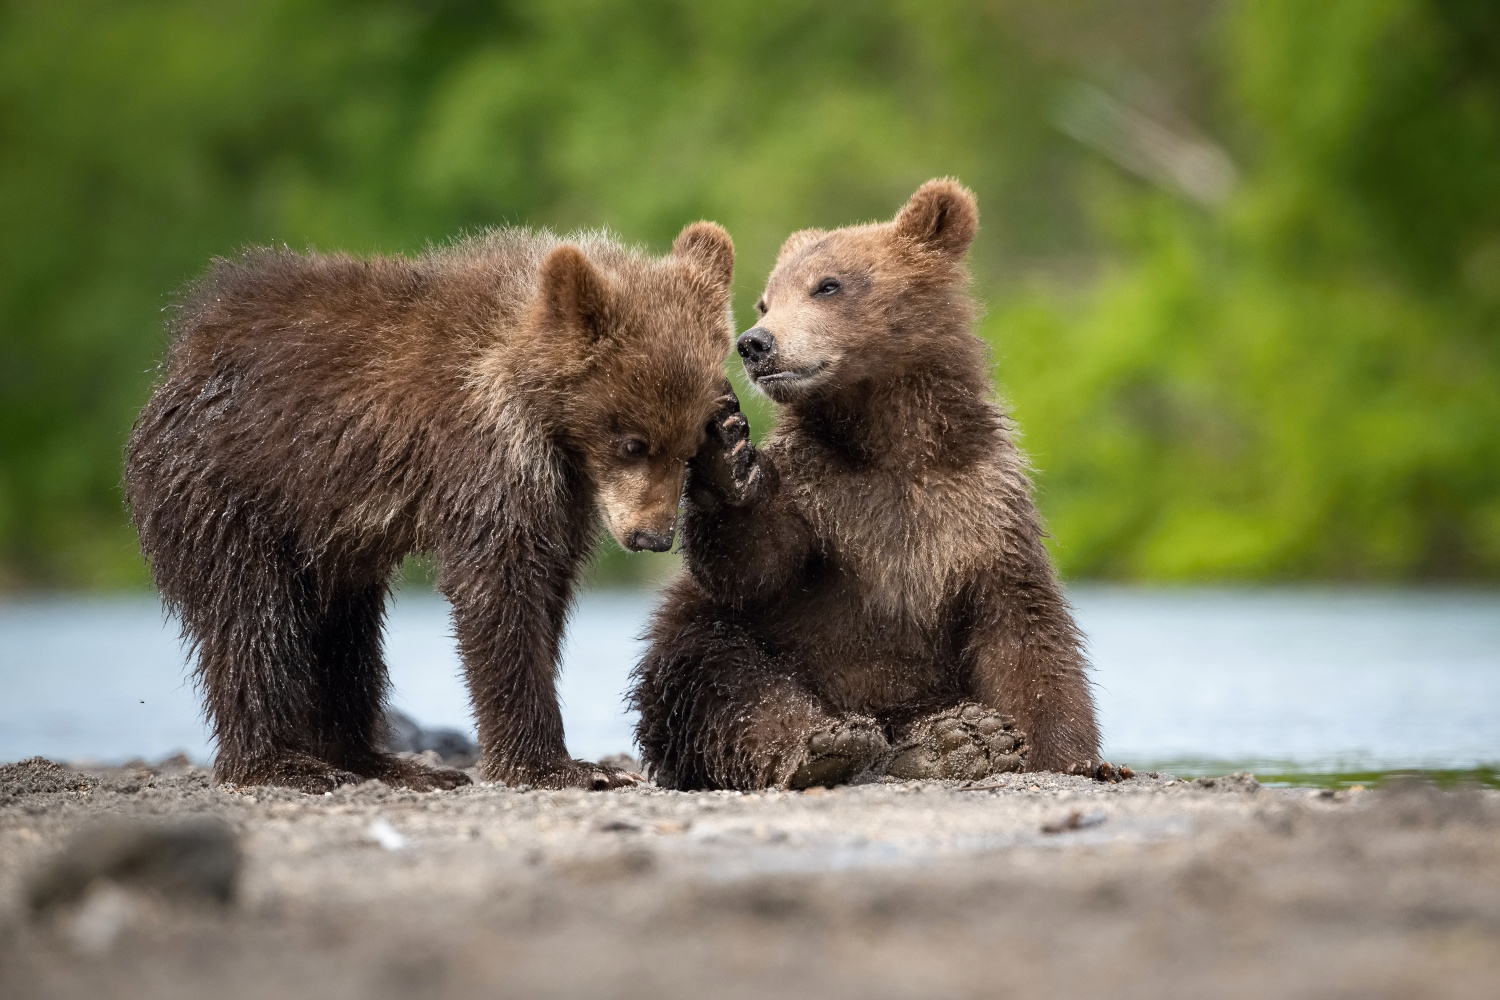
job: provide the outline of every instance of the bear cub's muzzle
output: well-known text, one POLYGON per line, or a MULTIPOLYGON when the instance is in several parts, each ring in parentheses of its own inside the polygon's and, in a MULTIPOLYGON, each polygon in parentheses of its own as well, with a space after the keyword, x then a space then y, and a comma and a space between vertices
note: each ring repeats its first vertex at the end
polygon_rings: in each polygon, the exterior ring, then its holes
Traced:
POLYGON ((674 539, 674 531, 658 532, 660 531, 636 529, 629 534, 626 547, 632 551, 641 551, 664 552, 671 550, 674 539))
POLYGON ((769 363, 773 359, 776 348, 776 339, 770 331, 762 327, 754 327, 743 334, 736 340, 736 348, 747 368, 754 366, 759 367, 769 363))

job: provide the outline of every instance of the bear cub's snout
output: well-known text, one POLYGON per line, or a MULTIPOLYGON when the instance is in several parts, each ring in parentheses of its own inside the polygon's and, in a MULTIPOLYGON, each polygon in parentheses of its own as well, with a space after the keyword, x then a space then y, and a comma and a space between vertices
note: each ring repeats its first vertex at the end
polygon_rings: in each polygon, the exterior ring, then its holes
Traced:
POLYGON ((674 531, 662 532, 638 529, 632 532, 629 539, 629 548, 634 551, 666 552, 671 549, 674 538, 674 531))
POLYGON ((736 350, 746 364, 758 366, 765 364, 774 356, 776 348, 776 339, 770 331, 760 327, 755 327, 741 335, 736 342, 736 350))

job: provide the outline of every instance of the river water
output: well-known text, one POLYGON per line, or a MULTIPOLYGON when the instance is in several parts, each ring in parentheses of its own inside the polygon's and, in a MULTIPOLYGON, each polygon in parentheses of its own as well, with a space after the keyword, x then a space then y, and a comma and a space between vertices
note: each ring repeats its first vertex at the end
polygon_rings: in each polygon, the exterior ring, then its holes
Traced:
MULTIPOLYGON (((1492 765, 1500 761, 1500 593, 1483 591, 1152 589, 1084 586, 1069 591, 1089 642, 1107 756, 1114 761, 1206 772, 1236 767, 1312 771, 1492 765)), ((212 753, 177 637, 153 597, 43 597, 0 602, 0 762, 38 754, 64 760, 154 759, 181 750, 202 761, 212 753)), ((559 686, 570 750, 589 758, 630 749, 632 723, 622 699, 653 595, 637 591, 595 591, 582 597, 571 620, 559 686)), ((425 724, 469 728, 467 703, 444 601, 428 592, 404 591, 391 604, 386 645, 393 683, 392 703, 425 724)))

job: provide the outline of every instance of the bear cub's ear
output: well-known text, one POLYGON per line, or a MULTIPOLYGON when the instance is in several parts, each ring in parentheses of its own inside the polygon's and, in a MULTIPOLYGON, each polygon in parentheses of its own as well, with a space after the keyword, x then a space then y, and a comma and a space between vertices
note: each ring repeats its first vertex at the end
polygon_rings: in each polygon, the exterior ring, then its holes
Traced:
POLYGON ((553 249, 543 261, 539 275, 539 296, 549 319, 556 328, 574 333, 591 343, 607 334, 610 296, 606 277, 597 271, 578 247, 565 243, 553 249))
POLYGON ((929 180, 920 187, 897 215, 893 223, 896 234, 955 257, 962 256, 971 244, 978 229, 977 199, 971 191, 951 178, 929 180))
POLYGON ((672 255, 690 262, 702 270, 721 286, 727 289, 732 281, 735 255, 732 239, 724 228, 714 222, 700 221, 686 226, 674 241, 672 255))

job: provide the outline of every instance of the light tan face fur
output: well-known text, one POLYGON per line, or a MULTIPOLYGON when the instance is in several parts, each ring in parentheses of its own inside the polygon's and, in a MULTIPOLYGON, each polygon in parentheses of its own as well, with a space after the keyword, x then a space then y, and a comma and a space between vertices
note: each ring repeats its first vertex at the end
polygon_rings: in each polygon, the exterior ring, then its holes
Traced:
POLYGON ((609 463, 609 467, 595 470, 600 514, 606 528, 620 545, 629 550, 667 550, 673 541, 688 456, 664 455, 622 463, 609 463))
POLYGON ((809 394, 857 381, 868 367, 868 351, 880 348, 865 341, 886 325, 879 321, 882 258, 890 253, 878 244, 882 237, 871 227, 826 233, 811 231, 804 235, 801 244, 785 249, 756 308, 761 315, 755 327, 774 337, 774 351, 762 360, 743 355, 746 372, 755 387, 777 402, 788 402, 809 394))
POLYGON ((903 355, 916 358, 925 349, 922 332, 929 322, 951 315, 956 303, 946 290, 963 286, 968 277, 962 261, 978 227, 977 204, 972 193, 950 178, 924 183, 890 222, 794 233, 785 243, 757 308, 760 320, 736 344, 753 385, 781 404, 838 392, 869 379, 888 378, 903 365, 903 355))

